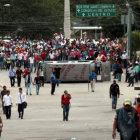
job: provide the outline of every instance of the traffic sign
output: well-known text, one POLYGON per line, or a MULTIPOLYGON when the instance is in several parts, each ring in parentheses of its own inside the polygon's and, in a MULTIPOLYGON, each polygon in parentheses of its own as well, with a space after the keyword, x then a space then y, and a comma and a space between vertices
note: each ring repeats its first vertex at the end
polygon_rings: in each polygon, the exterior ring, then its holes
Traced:
POLYGON ((112 17, 116 16, 116 5, 114 4, 98 4, 94 5, 90 4, 91 5, 76 5, 76 16, 79 17, 112 17))

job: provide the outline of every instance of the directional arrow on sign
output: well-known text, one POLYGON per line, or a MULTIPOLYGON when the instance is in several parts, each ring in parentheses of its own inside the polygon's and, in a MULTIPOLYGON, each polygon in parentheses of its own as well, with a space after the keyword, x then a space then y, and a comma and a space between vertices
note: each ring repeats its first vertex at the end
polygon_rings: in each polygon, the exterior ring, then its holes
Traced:
POLYGON ((83 13, 82 15, 84 18, 85 14, 85 13, 83 13))
POLYGON ((79 14, 80 10, 80 9, 77 10, 79 14))

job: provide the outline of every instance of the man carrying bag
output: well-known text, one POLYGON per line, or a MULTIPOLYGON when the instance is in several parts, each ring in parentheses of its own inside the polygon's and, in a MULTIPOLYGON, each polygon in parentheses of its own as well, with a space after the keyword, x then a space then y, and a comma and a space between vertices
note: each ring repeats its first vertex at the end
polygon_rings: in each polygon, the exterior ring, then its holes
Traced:
POLYGON ((22 90, 22 88, 19 88, 19 91, 17 101, 18 108, 19 118, 23 119, 24 112, 24 108, 26 108, 27 104, 25 101, 26 101, 26 95, 22 90))

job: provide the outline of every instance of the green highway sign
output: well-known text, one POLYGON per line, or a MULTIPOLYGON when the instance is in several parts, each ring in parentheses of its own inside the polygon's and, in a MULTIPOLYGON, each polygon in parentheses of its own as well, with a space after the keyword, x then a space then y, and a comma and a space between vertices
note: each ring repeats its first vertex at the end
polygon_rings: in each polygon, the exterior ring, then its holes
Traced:
POLYGON ((114 4, 98 4, 94 5, 90 4, 91 5, 76 5, 76 16, 79 17, 112 17, 116 16, 116 5, 114 4))

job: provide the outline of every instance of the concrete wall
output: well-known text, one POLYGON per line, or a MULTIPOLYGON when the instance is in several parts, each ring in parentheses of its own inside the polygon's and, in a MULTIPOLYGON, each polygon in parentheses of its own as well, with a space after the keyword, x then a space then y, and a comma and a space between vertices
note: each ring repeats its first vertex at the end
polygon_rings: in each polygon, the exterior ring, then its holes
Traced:
POLYGON ((103 61, 102 66, 101 79, 103 81, 110 81, 111 79, 111 67, 110 64, 111 66, 110 62, 106 62, 104 63, 103 61))

